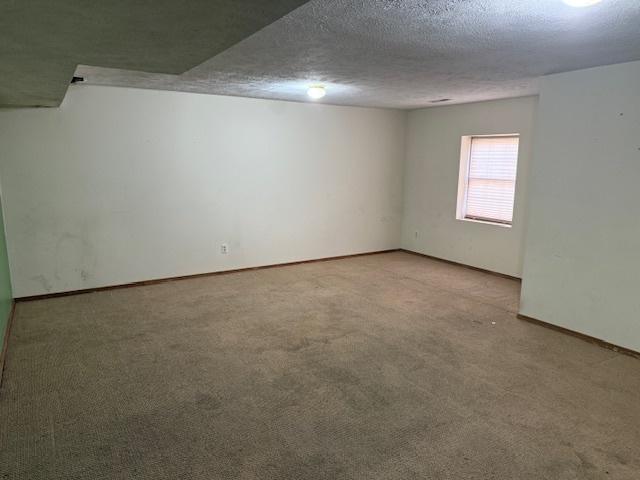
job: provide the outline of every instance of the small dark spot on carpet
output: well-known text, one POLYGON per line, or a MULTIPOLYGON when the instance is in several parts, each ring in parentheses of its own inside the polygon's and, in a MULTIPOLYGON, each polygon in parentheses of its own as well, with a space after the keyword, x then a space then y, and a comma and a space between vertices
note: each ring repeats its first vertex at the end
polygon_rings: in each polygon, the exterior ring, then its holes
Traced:
POLYGON ((197 392, 195 398, 195 402, 198 407, 202 409, 209 410, 218 410, 221 406, 221 402, 216 398, 209 394, 197 392))
POLYGON ((301 383, 296 380, 293 376, 288 375, 284 375, 273 380, 272 385, 279 390, 287 391, 289 390, 293 390, 301 386, 301 383))
POLYGON ((308 347, 312 344, 311 343, 308 338, 304 338, 302 339, 297 341, 293 344, 286 347, 285 351, 295 352, 299 351, 308 347))
POLYGON ((613 453, 612 455, 615 460, 620 464, 623 465, 627 465, 629 462, 629 460, 620 454, 616 453, 613 453))
POLYGON ((575 452, 576 455, 580 461, 582 466, 587 469, 593 470, 597 468, 587 457, 587 456, 579 452, 575 452))
POLYGON ((323 380, 331 383, 335 384, 360 385, 360 379, 350 371, 344 368, 334 367, 326 367, 316 372, 317 376, 323 380))

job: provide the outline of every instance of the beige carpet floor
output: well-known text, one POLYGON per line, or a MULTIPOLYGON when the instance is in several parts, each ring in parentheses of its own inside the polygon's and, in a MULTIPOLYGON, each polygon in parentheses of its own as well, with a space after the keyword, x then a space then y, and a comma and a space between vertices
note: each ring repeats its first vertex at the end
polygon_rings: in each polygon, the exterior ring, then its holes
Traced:
POLYGON ((154 479, 332 480, 481 479, 640 479, 640 361, 516 318, 519 282, 399 252, 239 273, 18 304, 0 399, 0 479, 154 479))

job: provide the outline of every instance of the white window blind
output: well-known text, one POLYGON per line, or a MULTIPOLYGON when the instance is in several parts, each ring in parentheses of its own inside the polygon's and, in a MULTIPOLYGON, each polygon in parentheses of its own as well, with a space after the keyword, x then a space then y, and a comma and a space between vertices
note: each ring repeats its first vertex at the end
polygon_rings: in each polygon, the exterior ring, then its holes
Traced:
POLYGON ((465 218, 511 224, 513 217, 519 141, 519 136, 498 136, 494 137, 471 137, 465 205, 465 218))

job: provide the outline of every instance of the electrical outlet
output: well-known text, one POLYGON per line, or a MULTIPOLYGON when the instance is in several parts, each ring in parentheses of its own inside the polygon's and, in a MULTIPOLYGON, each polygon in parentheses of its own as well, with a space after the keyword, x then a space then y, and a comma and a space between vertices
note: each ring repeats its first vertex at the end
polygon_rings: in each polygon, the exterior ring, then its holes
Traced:
POLYGON ((228 244, 224 243, 226 244, 221 244, 220 249, 220 253, 224 255, 228 254, 229 249, 228 244))

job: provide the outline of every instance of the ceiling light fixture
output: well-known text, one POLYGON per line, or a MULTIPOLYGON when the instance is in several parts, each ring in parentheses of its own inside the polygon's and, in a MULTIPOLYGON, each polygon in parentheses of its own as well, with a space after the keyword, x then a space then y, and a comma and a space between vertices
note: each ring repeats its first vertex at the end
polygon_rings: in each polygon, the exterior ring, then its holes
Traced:
POLYGON ((307 92, 308 96, 313 99, 316 100, 323 98, 326 94, 326 90, 324 86, 320 85, 315 85, 308 88, 307 92))
POLYGON ((603 0, 563 0, 564 3, 570 6, 579 8, 582 7, 587 7, 595 5, 601 2, 603 0))

